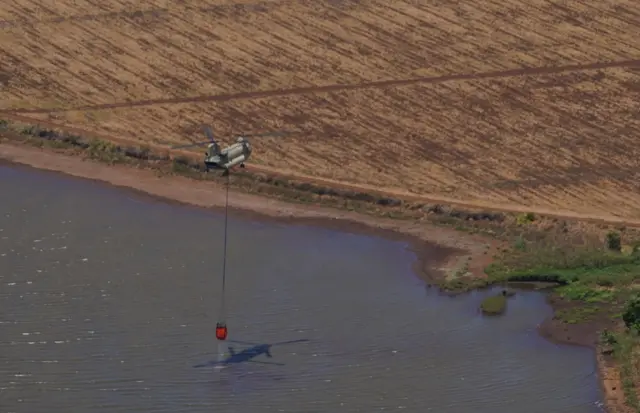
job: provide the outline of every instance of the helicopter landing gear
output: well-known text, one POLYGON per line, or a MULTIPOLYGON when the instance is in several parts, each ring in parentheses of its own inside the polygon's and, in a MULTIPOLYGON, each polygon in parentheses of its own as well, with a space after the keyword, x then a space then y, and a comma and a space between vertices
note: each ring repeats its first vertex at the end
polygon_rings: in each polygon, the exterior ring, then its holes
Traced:
POLYGON ((243 163, 241 163, 240 166, 241 168, 245 168, 245 164, 243 163))

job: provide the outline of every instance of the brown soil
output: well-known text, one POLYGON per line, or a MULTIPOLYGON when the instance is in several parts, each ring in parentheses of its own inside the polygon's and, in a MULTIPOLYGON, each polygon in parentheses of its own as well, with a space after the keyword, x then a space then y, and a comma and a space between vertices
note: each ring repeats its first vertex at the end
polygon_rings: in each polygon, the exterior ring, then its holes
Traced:
POLYGON ((459 203, 587 216, 607 215, 607 219, 640 220, 637 163, 638 64, 640 25, 632 0, 557 3, 539 0, 529 2, 372 0, 311 1, 189 0, 178 2, 148 1, 143 9, 133 0, 104 0, 97 11, 91 2, 64 0, 36 7, 21 0, 0 5, 4 48, 0 105, 5 111, 35 110, 34 117, 143 143, 172 144, 202 137, 197 125, 210 122, 220 137, 263 129, 285 128, 297 131, 295 137, 255 139, 252 163, 278 172, 399 192, 459 203))
POLYGON ((602 351, 597 351, 597 362, 598 370, 604 395, 604 402, 608 413, 636 413, 633 408, 626 405, 622 382, 619 372, 611 355, 603 354, 602 351))
POLYGON ((35 7, 28 1, 19 0, 0 6, 5 50, 4 62, 16 80, 3 92, 3 102, 15 106, 39 106, 38 98, 47 97, 67 107, 207 95, 314 87, 330 84, 352 85, 400 79, 430 78, 462 73, 498 73, 522 68, 576 66, 576 70, 595 61, 607 62, 637 58, 638 17, 632 0, 601 1, 596 4, 572 3, 561 5, 539 0, 526 3, 483 1, 417 1, 345 0, 319 3, 311 0, 187 0, 169 3, 161 0, 149 0, 142 9, 139 3, 129 0, 104 0, 97 11, 92 2, 64 0, 35 7))

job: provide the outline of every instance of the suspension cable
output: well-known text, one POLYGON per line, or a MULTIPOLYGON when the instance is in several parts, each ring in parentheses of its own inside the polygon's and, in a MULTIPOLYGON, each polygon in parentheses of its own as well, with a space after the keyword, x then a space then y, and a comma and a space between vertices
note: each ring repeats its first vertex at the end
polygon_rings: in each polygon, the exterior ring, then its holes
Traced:
POLYGON ((226 186, 225 205, 224 241, 223 248, 222 282, 221 299, 221 304, 220 313, 221 321, 226 322, 225 301, 226 272, 227 251, 228 229, 228 214, 229 196, 230 176, 231 175, 227 174, 226 186))

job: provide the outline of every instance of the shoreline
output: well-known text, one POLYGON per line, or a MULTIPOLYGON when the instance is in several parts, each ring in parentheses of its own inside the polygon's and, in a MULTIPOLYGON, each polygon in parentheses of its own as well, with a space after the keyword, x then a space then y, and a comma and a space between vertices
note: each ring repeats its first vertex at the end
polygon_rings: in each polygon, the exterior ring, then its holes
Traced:
MULTIPOLYGON (((313 226, 337 231, 380 237, 390 240, 407 243, 416 256, 414 267, 416 275, 430 285, 436 285, 448 273, 464 266, 466 273, 477 279, 487 279, 483 269, 492 262, 493 253, 501 247, 500 242, 479 234, 469 234, 456 229, 438 226, 428 221, 419 222, 371 216, 362 213, 321 206, 295 203, 229 189, 229 212, 232 217, 295 225, 313 226)), ((0 162, 16 167, 43 170, 81 179, 95 181, 121 189, 148 200, 166 202, 223 213, 224 205, 224 188, 215 182, 197 180, 181 176, 161 176, 154 170, 133 165, 120 164, 110 165, 51 148, 38 148, 23 142, 4 141, 0 140, 0 162)), ((537 328, 541 336, 555 343, 591 347, 595 352, 598 380, 602 390, 603 400, 609 413, 630 413, 624 403, 624 395, 620 395, 622 386, 619 372, 611 360, 607 360, 594 340, 595 332, 588 334, 576 333, 577 340, 566 339, 566 329, 593 330, 592 325, 567 325, 552 319, 546 319, 537 328)), ((555 313, 559 305, 550 300, 549 304, 555 313)))
MULTIPOLYGON (((389 240, 407 243, 417 258, 414 268, 418 277, 428 283, 434 283, 462 261, 470 261, 469 270, 474 276, 483 277, 483 270, 490 262, 484 252, 488 251, 487 244, 494 241, 482 236, 465 234, 450 228, 437 227, 428 223, 418 223, 364 215, 360 213, 327 207, 293 203, 229 189, 229 213, 232 218, 253 219, 290 225, 304 225, 357 234, 382 237, 389 240)), ((42 170, 76 178, 100 182, 129 192, 152 201, 165 202, 223 213, 225 202, 225 189, 214 182, 196 180, 180 176, 161 176, 149 169, 136 168, 129 165, 107 165, 77 156, 19 144, 0 142, 0 160, 18 167, 42 170)))

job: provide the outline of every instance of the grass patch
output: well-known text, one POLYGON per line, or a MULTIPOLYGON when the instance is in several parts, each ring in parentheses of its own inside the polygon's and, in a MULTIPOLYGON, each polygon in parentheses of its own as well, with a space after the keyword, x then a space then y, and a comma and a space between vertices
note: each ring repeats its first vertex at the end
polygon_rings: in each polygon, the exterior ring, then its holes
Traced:
POLYGON ((625 303, 640 282, 640 255, 637 251, 624 253, 613 248, 606 240, 611 239, 610 232, 602 239, 594 238, 577 242, 569 236, 563 238, 555 237, 550 240, 542 238, 536 239, 539 234, 521 234, 516 237, 511 249, 502 252, 491 265, 485 269, 491 283, 518 282, 548 282, 557 285, 551 290, 555 299, 560 299, 560 310, 556 312, 555 318, 569 324, 577 324, 595 321, 613 324, 619 320, 619 315, 625 303), (526 248, 521 247, 524 242, 526 248))
POLYGON ((498 258, 496 262, 487 267, 486 272, 493 281, 505 281, 552 282, 561 286, 556 290, 560 295, 568 299, 589 302, 608 302, 615 298, 614 290, 629 287, 640 279, 640 254, 636 252, 628 255, 602 249, 586 248, 581 250, 573 251, 560 250, 546 256, 538 251, 522 251, 515 249, 498 258))
POLYGON ((497 315, 501 314, 505 311, 507 303, 507 297, 505 293, 501 293, 486 298, 483 300, 480 306, 481 311, 486 315, 497 315))
POLYGON ((600 309, 596 307, 588 306, 581 306, 573 308, 560 310, 555 312, 555 318, 563 321, 568 324, 579 324, 584 323, 590 321, 599 313, 600 309))
POLYGON ((533 223, 536 219, 535 214, 534 214, 530 212, 529 213, 525 213, 519 214, 516 218, 516 222, 520 225, 525 225, 533 223))
MULTIPOLYGON (((90 142, 87 150, 90 158, 96 160, 110 164, 121 163, 123 162, 126 156, 120 147, 109 142, 98 140, 90 142)), ((60 140, 52 140, 51 143, 60 143, 60 140)))
POLYGON ((638 381, 638 370, 637 366, 639 361, 638 353, 640 349, 638 338, 633 332, 624 332, 615 335, 613 347, 613 354, 620 373, 623 389, 627 405, 633 408, 635 411, 640 412, 640 405, 638 397, 637 385, 638 381))
POLYGON ((461 276, 442 280, 438 285, 439 288, 444 291, 450 293, 462 293, 485 288, 492 286, 492 282, 487 279, 468 276, 461 276))

